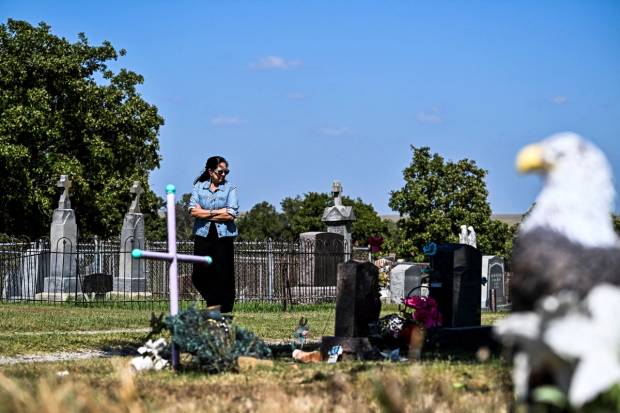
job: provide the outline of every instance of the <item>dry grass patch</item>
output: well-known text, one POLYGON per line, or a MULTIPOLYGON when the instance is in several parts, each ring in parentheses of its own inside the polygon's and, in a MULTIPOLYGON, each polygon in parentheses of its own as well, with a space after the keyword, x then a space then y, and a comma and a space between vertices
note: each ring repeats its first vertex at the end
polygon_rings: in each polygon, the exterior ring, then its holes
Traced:
POLYGON ((42 411, 63 413, 100 411, 125 412, 157 411, 162 412, 208 411, 221 412, 245 412, 250 411, 274 413, 287 411, 306 412, 323 411, 327 412, 370 411, 409 412, 506 412, 511 399, 510 384, 506 368, 496 361, 484 364, 442 361, 428 361, 412 364, 345 362, 334 365, 298 365, 288 361, 276 361, 274 367, 260 369, 246 373, 228 373, 217 375, 208 375, 194 371, 175 373, 168 371, 147 373, 134 376, 122 367, 128 363, 126 358, 9 366, 0 370, 4 376, 0 382, 0 411, 42 411), (57 378, 56 373, 66 370, 70 373, 66 376, 57 378), (42 409, 43 406, 57 406, 57 409, 42 409), (59 390, 50 393, 50 388, 59 390))

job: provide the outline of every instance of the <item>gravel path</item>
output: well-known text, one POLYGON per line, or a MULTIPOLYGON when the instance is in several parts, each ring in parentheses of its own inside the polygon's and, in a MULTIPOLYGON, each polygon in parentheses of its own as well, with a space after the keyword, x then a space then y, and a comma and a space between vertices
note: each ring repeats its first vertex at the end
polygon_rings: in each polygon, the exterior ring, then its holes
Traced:
POLYGON ((112 350, 108 351, 96 350, 84 350, 86 351, 74 352, 62 352, 43 354, 24 355, 8 357, 0 356, 0 365, 8 365, 22 363, 51 362, 83 360, 95 358, 119 356, 133 354, 127 350, 112 350))
POLYGON ((16 332, 4 333, 0 332, 0 337, 30 336, 53 335, 95 335, 108 334, 131 333, 147 333, 152 330, 149 328, 137 328, 135 329, 122 329, 100 330, 91 330, 69 331, 59 331, 25 332, 16 332))

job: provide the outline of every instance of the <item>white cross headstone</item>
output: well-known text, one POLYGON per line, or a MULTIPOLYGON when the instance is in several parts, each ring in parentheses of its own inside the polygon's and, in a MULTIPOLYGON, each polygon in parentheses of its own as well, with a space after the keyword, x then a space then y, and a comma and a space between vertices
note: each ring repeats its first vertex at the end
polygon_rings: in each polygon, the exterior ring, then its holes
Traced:
MULTIPOLYGON (((209 256, 200 256, 181 254, 177 254, 176 247, 176 226, 175 203, 175 195, 176 189, 174 185, 170 184, 166 186, 167 198, 167 218, 168 252, 159 252, 136 249, 132 250, 132 257, 138 259, 143 258, 169 261, 169 286, 170 308, 170 315, 175 317, 178 313, 178 261, 212 264, 212 258, 209 256)), ((179 353, 174 341, 174 331, 172 331, 173 339, 171 340, 172 352, 172 365, 174 369, 178 369, 179 359, 179 353)))
POLYGON ((68 176, 69 175, 62 175, 57 183, 57 187, 65 188, 59 200, 58 209, 71 209, 71 204, 69 196, 69 190, 73 184, 68 176))
POLYGON ((140 195, 144 193, 144 191, 139 181, 134 181, 132 186, 130 190, 130 192, 136 195, 133 201, 132 202, 128 212, 131 213, 141 213, 139 203, 140 195))

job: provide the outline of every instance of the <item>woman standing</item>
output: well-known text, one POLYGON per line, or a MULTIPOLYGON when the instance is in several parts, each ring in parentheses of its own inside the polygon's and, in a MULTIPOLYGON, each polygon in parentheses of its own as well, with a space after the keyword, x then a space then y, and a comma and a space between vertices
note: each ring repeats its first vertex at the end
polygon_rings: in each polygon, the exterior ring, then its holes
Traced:
POLYGON ((232 312, 235 299, 234 256, 234 239, 238 234, 234 221, 238 214, 238 206, 237 189, 226 180, 229 173, 228 163, 224 157, 214 156, 207 160, 204 172, 195 180, 191 197, 188 206, 195 221, 193 229, 195 236, 194 254, 202 256, 208 255, 212 257, 213 261, 211 265, 201 264, 194 264, 192 279, 194 285, 206 301, 208 306, 219 305, 222 312, 232 312))

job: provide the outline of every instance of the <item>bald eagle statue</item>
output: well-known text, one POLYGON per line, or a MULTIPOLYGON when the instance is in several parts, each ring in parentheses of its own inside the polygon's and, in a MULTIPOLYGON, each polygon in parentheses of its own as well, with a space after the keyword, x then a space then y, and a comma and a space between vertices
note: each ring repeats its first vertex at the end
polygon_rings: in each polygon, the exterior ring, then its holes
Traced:
POLYGON ((532 209, 521 224, 513 252, 511 295, 514 311, 528 311, 534 309, 536 303, 541 297, 563 290, 573 291, 582 297, 595 285, 604 282, 620 285, 620 241, 613 228, 612 213, 615 194, 611 169, 604 154, 596 146, 573 133, 560 133, 522 149, 517 156, 517 169, 521 172, 540 172, 544 179, 543 187, 532 209))

